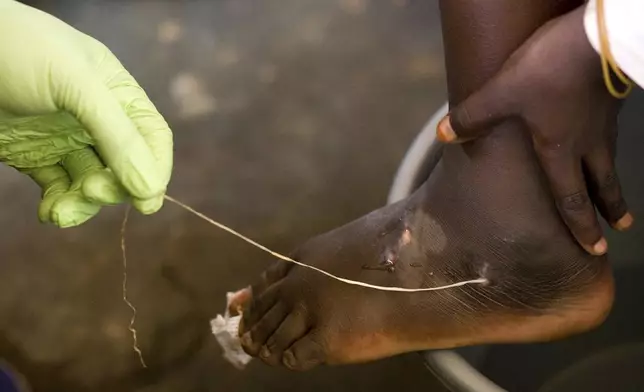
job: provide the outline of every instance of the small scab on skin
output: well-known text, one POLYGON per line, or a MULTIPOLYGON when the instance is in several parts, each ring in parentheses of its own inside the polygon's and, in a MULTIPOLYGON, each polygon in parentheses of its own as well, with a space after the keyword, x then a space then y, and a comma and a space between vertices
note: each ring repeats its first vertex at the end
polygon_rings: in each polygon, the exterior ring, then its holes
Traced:
POLYGON ((396 254, 390 250, 386 250, 380 262, 375 266, 366 264, 362 266, 362 269, 371 270, 375 270, 391 272, 395 272, 395 265, 397 261, 396 254))

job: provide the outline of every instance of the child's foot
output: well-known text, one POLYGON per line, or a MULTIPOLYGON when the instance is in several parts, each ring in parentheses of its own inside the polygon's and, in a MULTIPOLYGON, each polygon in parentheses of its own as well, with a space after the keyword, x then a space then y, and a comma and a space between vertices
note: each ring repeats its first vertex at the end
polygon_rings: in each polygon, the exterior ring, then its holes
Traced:
POLYGON ((270 268, 252 289, 252 299, 247 303, 240 333, 245 350, 270 364, 301 370, 320 364, 336 364, 371 360, 411 351, 489 343, 543 341, 585 331, 602 322, 612 304, 613 284, 606 258, 589 256, 577 245, 561 222, 553 202, 542 180, 529 146, 516 130, 508 130, 498 140, 465 148, 458 146, 448 147, 440 164, 426 183, 408 199, 376 211, 347 225, 313 239, 300 248, 292 257, 342 277, 379 285, 412 288, 433 287, 481 277, 488 278, 489 284, 469 285, 439 291, 416 293, 386 292, 343 284, 313 271, 281 262, 270 268))

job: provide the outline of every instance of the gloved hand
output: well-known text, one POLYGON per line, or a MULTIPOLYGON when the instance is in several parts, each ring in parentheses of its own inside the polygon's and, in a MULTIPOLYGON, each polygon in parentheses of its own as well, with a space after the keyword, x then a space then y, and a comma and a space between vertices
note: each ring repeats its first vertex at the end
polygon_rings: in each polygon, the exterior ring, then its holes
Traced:
POLYGON ((110 51, 101 43, 50 15, 12 0, 0 0, 0 161, 30 176, 43 189, 38 214, 40 220, 64 227, 79 225, 98 213, 102 205, 122 203, 131 197, 133 206, 146 215, 160 210, 172 168, 172 134, 167 124, 141 88, 110 51))

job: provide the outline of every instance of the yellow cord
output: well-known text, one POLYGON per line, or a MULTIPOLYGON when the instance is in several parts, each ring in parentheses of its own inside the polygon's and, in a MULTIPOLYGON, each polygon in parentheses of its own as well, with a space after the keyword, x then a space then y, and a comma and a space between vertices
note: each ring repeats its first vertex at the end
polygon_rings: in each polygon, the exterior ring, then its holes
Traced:
POLYGON ((622 99, 626 97, 632 90, 633 84, 627 76, 620 69, 611 53, 608 39, 608 35, 605 18, 604 5, 604 0, 597 0, 597 15, 598 31, 600 46, 600 53, 603 75, 606 86, 608 90, 615 98, 622 99), (618 91, 614 85, 609 71, 612 70, 620 81, 626 86, 623 92, 618 91))

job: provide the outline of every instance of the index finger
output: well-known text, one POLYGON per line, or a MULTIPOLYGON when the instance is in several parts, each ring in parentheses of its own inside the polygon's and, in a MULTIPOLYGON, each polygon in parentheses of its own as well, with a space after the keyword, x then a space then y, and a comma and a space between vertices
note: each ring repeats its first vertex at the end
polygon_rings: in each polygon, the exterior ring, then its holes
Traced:
POLYGON ((593 204, 588 194, 587 187, 583 173, 581 160, 570 151, 557 152, 540 150, 538 156, 542 167, 549 181, 560 215, 580 245, 589 253, 595 255, 601 255, 607 252, 607 243, 602 233, 593 204))
POLYGON ((173 164, 173 135, 167 123, 151 101, 143 89, 132 76, 121 64, 115 56, 108 51, 100 66, 100 70, 107 82, 107 86, 123 108, 145 142, 156 162, 156 174, 163 189, 162 193, 151 198, 136 198, 133 203, 139 211, 145 214, 150 214, 159 210, 163 204, 163 194, 170 180, 173 164))
POLYGON ((143 90, 129 73, 123 69, 117 76, 110 80, 111 90, 137 128, 154 158, 156 162, 156 175, 160 182, 159 185, 163 188, 161 194, 151 198, 135 198, 132 203, 138 211, 144 214, 151 214, 157 212, 163 205, 164 200, 163 195, 170 180, 173 164, 173 135, 167 123, 143 90))
POLYGON ((122 107, 129 118, 133 123, 156 161, 157 174, 164 187, 169 183, 173 165, 173 136, 169 126, 145 92, 131 75, 123 68, 117 75, 109 81, 108 86, 122 107))

